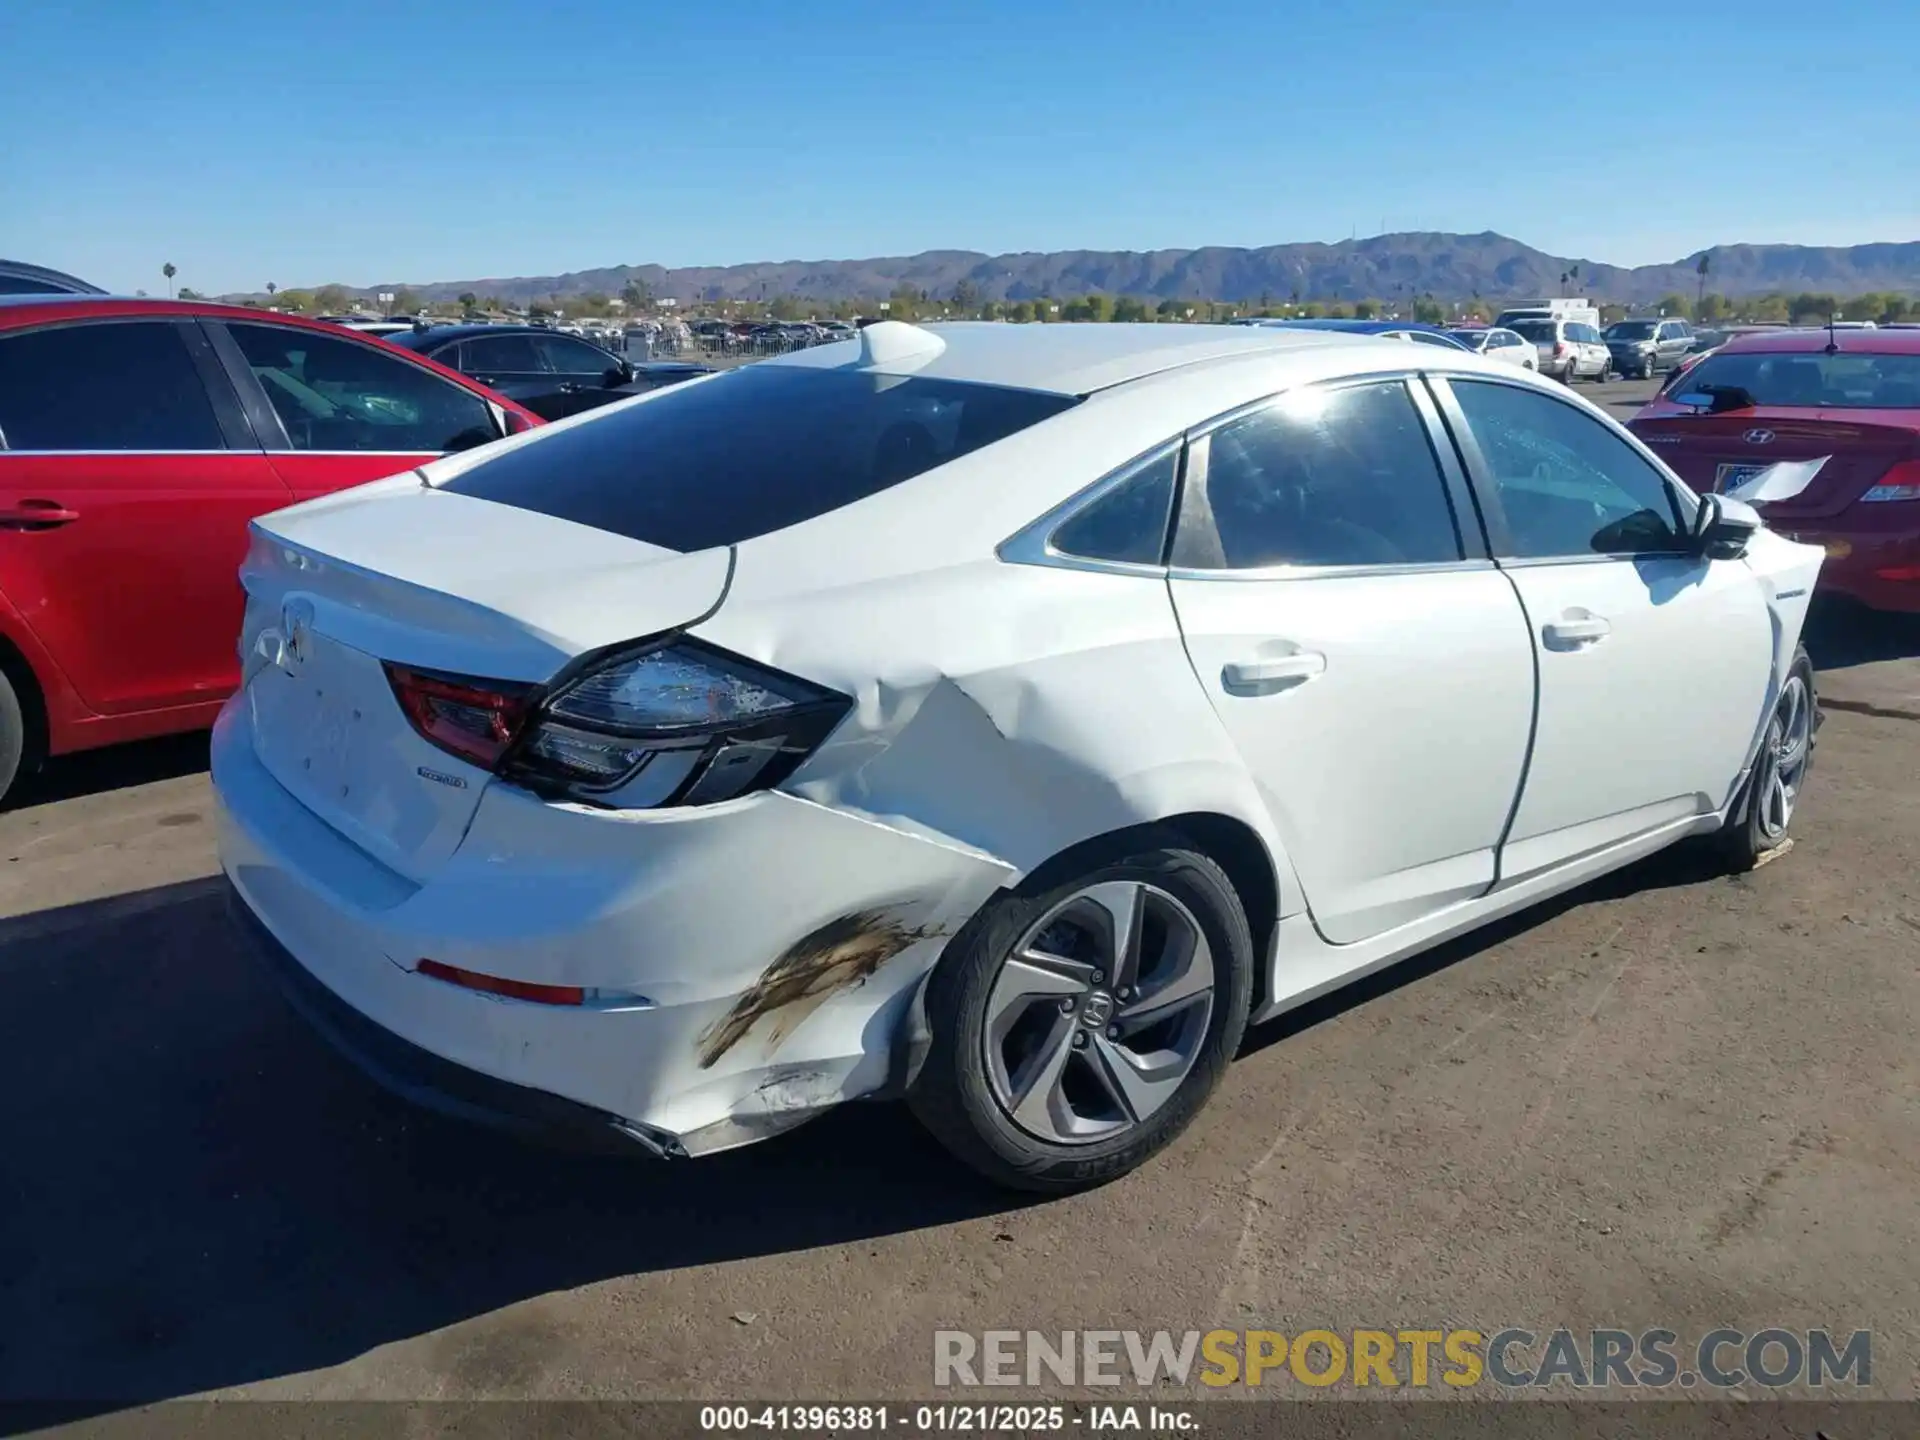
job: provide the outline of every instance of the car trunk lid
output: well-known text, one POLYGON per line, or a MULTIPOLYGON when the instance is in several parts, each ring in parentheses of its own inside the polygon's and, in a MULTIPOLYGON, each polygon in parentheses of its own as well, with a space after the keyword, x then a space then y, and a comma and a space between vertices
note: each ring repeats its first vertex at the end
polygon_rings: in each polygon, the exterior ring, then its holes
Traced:
POLYGON ((1897 462, 1920 455, 1920 436, 1914 428, 1854 419, 1841 412, 1757 407, 1718 414, 1683 414, 1636 419, 1630 427, 1696 492, 1723 491, 1775 463, 1828 457, 1809 485, 1798 496, 1766 504, 1769 517, 1816 519, 1839 515, 1897 462))
POLYGON ((683 554, 547 516, 414 484, 388 482, 256 520, 242 579, 249 598, 242 646, 255 749, 266 769, 316 816, 388 868, 420 884, 457 849, 492 772, 423 738, 401 706, 387 667, 494 682, 505 692, 535 687, 584 652, 684 626, 712 612, 724 594, 732 565, 728 548, 683 554))

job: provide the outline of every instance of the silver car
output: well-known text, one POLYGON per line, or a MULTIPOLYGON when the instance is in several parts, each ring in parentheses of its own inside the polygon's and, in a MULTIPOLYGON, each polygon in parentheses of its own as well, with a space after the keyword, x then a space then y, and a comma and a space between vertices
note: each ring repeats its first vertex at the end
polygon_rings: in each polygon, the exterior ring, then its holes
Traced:
POLYGON ((1510 329, 1502 326, 1451 329, 1448 333, 1457 341, 1476 353, 1530 370, 1539 369, 1538 353, 1534 345, 1510 329))
POLYGON ((1511 321, 1509 328, 1535 347, 1538 372, 1570 384, 1581 379, 1603 381, 1611 377, 1614 368, 1610 350, 1595 327, 1582 322, 1545 318, 1528 318, 1511 321))
POLYGON ((1651 378, 1660 371, 1675 370, 1695 347, 1695 336, 1687 322, 1673 319, 1643 318, 1619 321, 1607 327, 1604 334, 1616 370, 1623 375, 1651 378))

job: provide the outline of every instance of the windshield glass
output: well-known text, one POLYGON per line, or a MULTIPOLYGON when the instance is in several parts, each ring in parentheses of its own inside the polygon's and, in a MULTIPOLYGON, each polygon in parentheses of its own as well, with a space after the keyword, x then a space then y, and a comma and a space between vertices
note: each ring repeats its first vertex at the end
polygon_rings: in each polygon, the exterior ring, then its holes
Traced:
POLYGON ((678 386, 511 450, 445 482, 445 489, 580 523, 683 553, 740 542, 794 525, 863 499, 1060 413, 1079 402, 1071 396, 936 379, 761 364, 678 386))
POLYGON ((1691 391, 1710 386, 1733 386, 1749 392, 1756 405, 1774 407, 1920 409, 1920 355, 1790 353, 1747 353, 1709 355, 1688 372, 1679 390, 1691 391))
POLYGON ((1450 331, 1449 333, 1454 340, 1472 349, 1478 350, 1484 348, 1489 338, 1489 331, 1450 331))
POLYGON ((1646 340, 1654 337, 1658 322, 1640 321, 1621 321, 1607 327, 1604 333, 1606 340, 1646 340))
POLYGON ((1549 320, 1514 320, 1505 327, 1520 335, 1524 339, 1534 343, 1553 342, 1558 339, 1556 322, 1549 320))

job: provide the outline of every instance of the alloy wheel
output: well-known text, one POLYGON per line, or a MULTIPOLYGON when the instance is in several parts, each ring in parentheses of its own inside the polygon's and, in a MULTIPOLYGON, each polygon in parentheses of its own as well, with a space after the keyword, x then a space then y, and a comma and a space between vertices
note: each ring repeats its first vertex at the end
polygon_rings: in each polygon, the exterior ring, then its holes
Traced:
POLYGON ((1059 1144, 1084 1144, 1111 1138, 1148 1120, 1169 1102, 1191 1072, 1205 1042, 1213 1007, 1215 968, 1211 950, 1194 914, 1170 893, 1146 882, 1115 880, 1091 884, 1056 904, 1028 929, 1003 962, 989 993, 983 1040, 988 1078, 995 1098, 1015 1125, 1040 1139, 1059 1144))
POLYGON ((1768 841, 1777 843, 1788 829, 1810 759, 1814 706, 1809 688, 1801 674, 1792 674, 1783 688, 1762 747, 1762 776, 1756 796, 1759 829, 1768 841))

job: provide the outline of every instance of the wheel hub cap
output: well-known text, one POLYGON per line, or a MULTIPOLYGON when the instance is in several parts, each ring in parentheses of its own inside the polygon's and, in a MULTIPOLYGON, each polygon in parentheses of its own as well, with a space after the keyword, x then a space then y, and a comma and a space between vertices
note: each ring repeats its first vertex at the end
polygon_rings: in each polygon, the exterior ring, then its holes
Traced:
POLYGON ((1003 962, 989 994, 983 1043, 989 1082, 997 1101, 1015 1125, 1038 1138, 1059 1144, 1081 1144, 1108 1139, 1149 1119, 1170 1100, 1190 1073, 1205 1041, 1213 1003, 1214 969, 1210 948, 1193 913, 1169 892, 1144 882, 1114 881, 1092 885, 1059 902, 1028 929, 1003 962))

